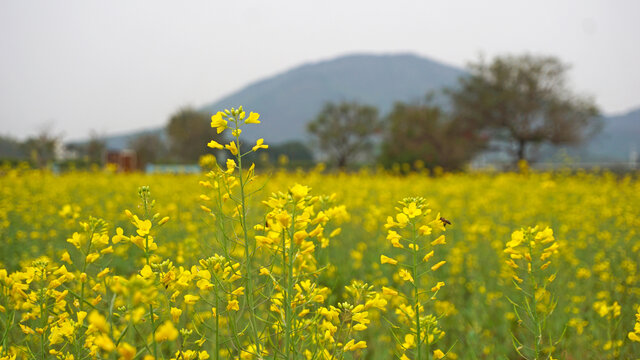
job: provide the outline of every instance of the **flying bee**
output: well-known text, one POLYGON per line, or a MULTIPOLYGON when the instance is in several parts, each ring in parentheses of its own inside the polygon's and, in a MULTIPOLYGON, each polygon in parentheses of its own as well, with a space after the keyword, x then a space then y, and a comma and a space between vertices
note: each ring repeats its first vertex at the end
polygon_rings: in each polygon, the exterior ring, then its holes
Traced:
POLYGON ((439 221, 440 220, 442 222, 444 227, 448 226, 446 225, 451 225, 452 223, 448 220, 443 217, 440 217, 439 221))

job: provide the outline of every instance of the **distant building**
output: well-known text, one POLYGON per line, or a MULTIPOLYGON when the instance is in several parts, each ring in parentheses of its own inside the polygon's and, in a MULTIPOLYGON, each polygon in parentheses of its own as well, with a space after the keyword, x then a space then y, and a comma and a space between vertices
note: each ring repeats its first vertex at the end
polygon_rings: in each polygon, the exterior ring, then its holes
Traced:
POLYGON ((54 148, 55 159, 61 161, 72 160, 76 160, 80 158, 81 149, 77 145, 73 144, 65 144, 59 141, 57 141, 54 148))

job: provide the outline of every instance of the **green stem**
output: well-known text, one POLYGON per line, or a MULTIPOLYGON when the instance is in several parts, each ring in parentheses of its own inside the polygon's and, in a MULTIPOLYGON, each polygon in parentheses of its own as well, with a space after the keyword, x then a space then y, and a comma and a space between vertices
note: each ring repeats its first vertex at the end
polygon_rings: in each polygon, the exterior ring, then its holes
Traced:
POLYGON ((412 268, 413 272, 414 298, 413 300, 415 312, 416 338, 417 354, 417 359, 422 360, 421 341, 420 309, 419 292, 418 281, 419 283, 418 262, 418 247, 415 228, 415 225, 412 221, 412 229, 413 251, 413 264, 412 268))
MULTIPOLYGON (((296 213, 296 205, 294 200, 292 215, 292 219, 289 236, 288 260, 285 255, 286 237, 283 231, 283 265, 286 264, 287 268, 286 284, 285 305, 285 341, 286 359, 292 359, 291 354, 292 331, 295 320, 293 314, 291 302, 292 298, 291 294, 293 290, 293 272, 294 246, 295 223, 296 213)), ((297 357, 294 351, 293 360, 297 357)))
POLYGON ((528 243, 529 253, 531 257, 531 267, 530 278, 529 278, 531 286, 530 294, 532 298, 533 308, 531 311, 532 321, 533 319, 535 332, 534 334, 535 338, 534 347, 535 355, 535 359, 538 360, 540 353, 541 327, 540 329, 539 319, 537 311, 537 306, 536 291, 537 283, 535 275, 535 271, 536 267, 534 263, 535 257, 533 253, 533 249, 531 245, 531 234, 529 234, 529 239, 527 239, 528 243))
MULTIPOLYGON (((153 353, 155 359, 158 359, 158 352, 157 343, 155 339, 155 332, 156 328, 155 326, 154 311, 152 303, 153 301, 152 299, 149 304, 149 314, 151 326, 152 334, 153 353)), ((149 238, 149 233, 145 237, 145 247, 144 251, 146 263, 147 266, 150 266, 150 261, 149 238)), ((147 193, 143 193, 142 201, 144 208, 144 216, 145 220, 149 220, 148 202, 147 193)))
MULTIPOLYGON (((84 255, 83 265, 81 275, 85 273, 88 264, 86 259, 90 252, 92 243, 92 238, 94 233, 94 229, 91 229, 91 231, 87 240, 88 246, 86 252, 82 255, 84 255)), ((83 309, 84 301, 84 293, 86 278, 81 282, 80 301, 80 311, 84 310, 83 309)))
POLYGON ((218 316, 219 308, 218 310, 219 304, 219 300, 217 290, 217 281, 216 279, 214 286, 215 305, 216 309, 215 320, 215 345, 216 343, 215 350, 215 360, 219 360, 220 349, 219 334, 219 314, 218 316))
MULTIPOLYGON (((246 215, 245 182, 243 177, 242 164, 242 156, 240 153, 240 143, 239 136, 236 136, 236 146, 238 150, 237 158, 238 162, 240 189, 240 195, 241 207, 240 218, 243 235, 245 251, 245 264, 246 270, 245 291, 246 289, 245 295, 249 309, 249 318, 251 331, 254 343, 258 354, 262 354, 261 344, 259 340, 258 332, 254 314, 255 308, 253 296, 254 295, 253 286, 252 253, 246 222, 246 215)), ((236 118, 235 125, 237 131, 238 128, 238 122, 236 118)))
POLYGON ((46 333, 45 328, 47 324, 47 320, 44 313, 45 309, 44 304, 44 299, 41 299, 40 307, 41 313, 41 327, 42 331, 41 338, 41 344, 42 360, 46 359, 45 348, 45 339, 46 333))

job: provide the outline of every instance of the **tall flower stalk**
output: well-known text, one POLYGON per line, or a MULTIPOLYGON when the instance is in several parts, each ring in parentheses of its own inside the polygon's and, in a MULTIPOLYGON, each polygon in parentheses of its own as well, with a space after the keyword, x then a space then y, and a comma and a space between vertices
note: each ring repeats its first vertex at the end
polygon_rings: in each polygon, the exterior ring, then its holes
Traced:
POLYGON ((404 291, 383 287, 383 293, 394 296, 400 295, 404 301, 399 304, 396 312, 402 331, 392 333, 398 344, 400 359, 438 359, 444 357, 445 353, 435 347, 437 341, 444 336, 444 332, 438 328, 437 317, 425 311, 425 305, 436 299, 436 295, 445 284, 441 281, 436 281, 436 273, 447 261, 436 261, 435 252, 437 246, 446 244, 444 235, 435 236, 446 230, 446 224, 451 223, 438 214, 434 217, 425 200, 420 197, 403 199, 397 208, 398 212, 395 217, 389 216, 385 226, 388 230, 387 238, 398 253, 397 259, 402 257, 403 261, 384 255, 380 257, 381 264, 388 264, 398 268, 397 277, 402 280, 404 291))
MULTIPOLYGON (((232 139, 229 143, 224 145, 212 140, 208 143, 208 147, 215 149, 226 149, 232 156, 226 160, 226 169, 220 169, 225 178, 224 184, 216 181, 216 188, 226 187, 226 193, 220 193, 223 199, 231 199, 235 204, 234 212, 232 217, 234 223, 240 227, 239 233, 234 232, 234 236, 231 240, 236 243, 240 243, 243 250, 243 257, 240 271, 243 275, 243 294, 246 318, 249 323, 248 327, 252 354, 261 357, 264 351, 264 345, 262 339, 259 321, 255 315, 258 307, 255 298, 256 292, 254 259, 256 250, 255 241, 249 234, 250 229, 247 223, 247 202, 250 195, 248 185, 254 180, 254 164, 248 170, 244 168, 243 158, 249 154, 268 147, 261 138, 251 149, 243 153, 243 144, 241 140, 242 127, 247 124, 260 124, 259 114, 252 112, 247 116, 241 105, 239 108, 219 112, 212 116, 211 125, 219 134, 230 128, 232 139), (231 188, 237 184, 239 193, 234 195, 231 188)), ((214 213, 222 222, 225 216, 222 212, 222 204, 219 202, 218 213, 214 213)), ((239 352, 247 352, 247 349, 238 349, 239 352)), ((205 194, 203 199, 209 199, 205 194)), ((206 206, 204 210, 210 210, 206 206)), ((222 234, 223 238, 228 235, 222 234)))
POLYGON ((506 261, 511 273, 513 284, 519 295, 513 299, 509 298, 521 328, 529 336, 512 334, 512 338, 515 351, 525 359, 553 359, 552 353, 559 340, 554 342, 548 331, 547 322, 556 307, 557 301, 556 297, 551 291, 551 285, 556 278, 552 260, 558 252, 559 246, 553 235, 553 230, 548 227, 542 230, 537 227, 523 229, 512 232, 510 241, 506 243, 504 253, 509 257, 506 261))

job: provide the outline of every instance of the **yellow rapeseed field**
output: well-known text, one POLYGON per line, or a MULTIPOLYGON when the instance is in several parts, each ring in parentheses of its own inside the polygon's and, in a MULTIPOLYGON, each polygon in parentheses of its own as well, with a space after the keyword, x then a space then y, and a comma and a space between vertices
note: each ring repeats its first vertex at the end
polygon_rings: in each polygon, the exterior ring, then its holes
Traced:
MULTIPOLYGON (((519 173, 413 173, 402 176, 378 170, 363 170, 357 173, 326 173, 320 168, 309 172, 254 168, 239 152, 243 126, 259 126, 259 115, 240 108, 214 114, 211 126, 232 135, 230 144, 210 143, 208 147, 222 149, 230 156, 221 168, 207 156, 202 161, 214 169, 199 175, 120 174, 107 171, 56 174, 23 168, 0 168, 0 359, 554 359, 634 359, 640 357, 640 182, 635 174, 622 176, 604 172, 532 172, 523 167, 519 173)), ((249 152, 269 151, 260 139, 249 152)))

